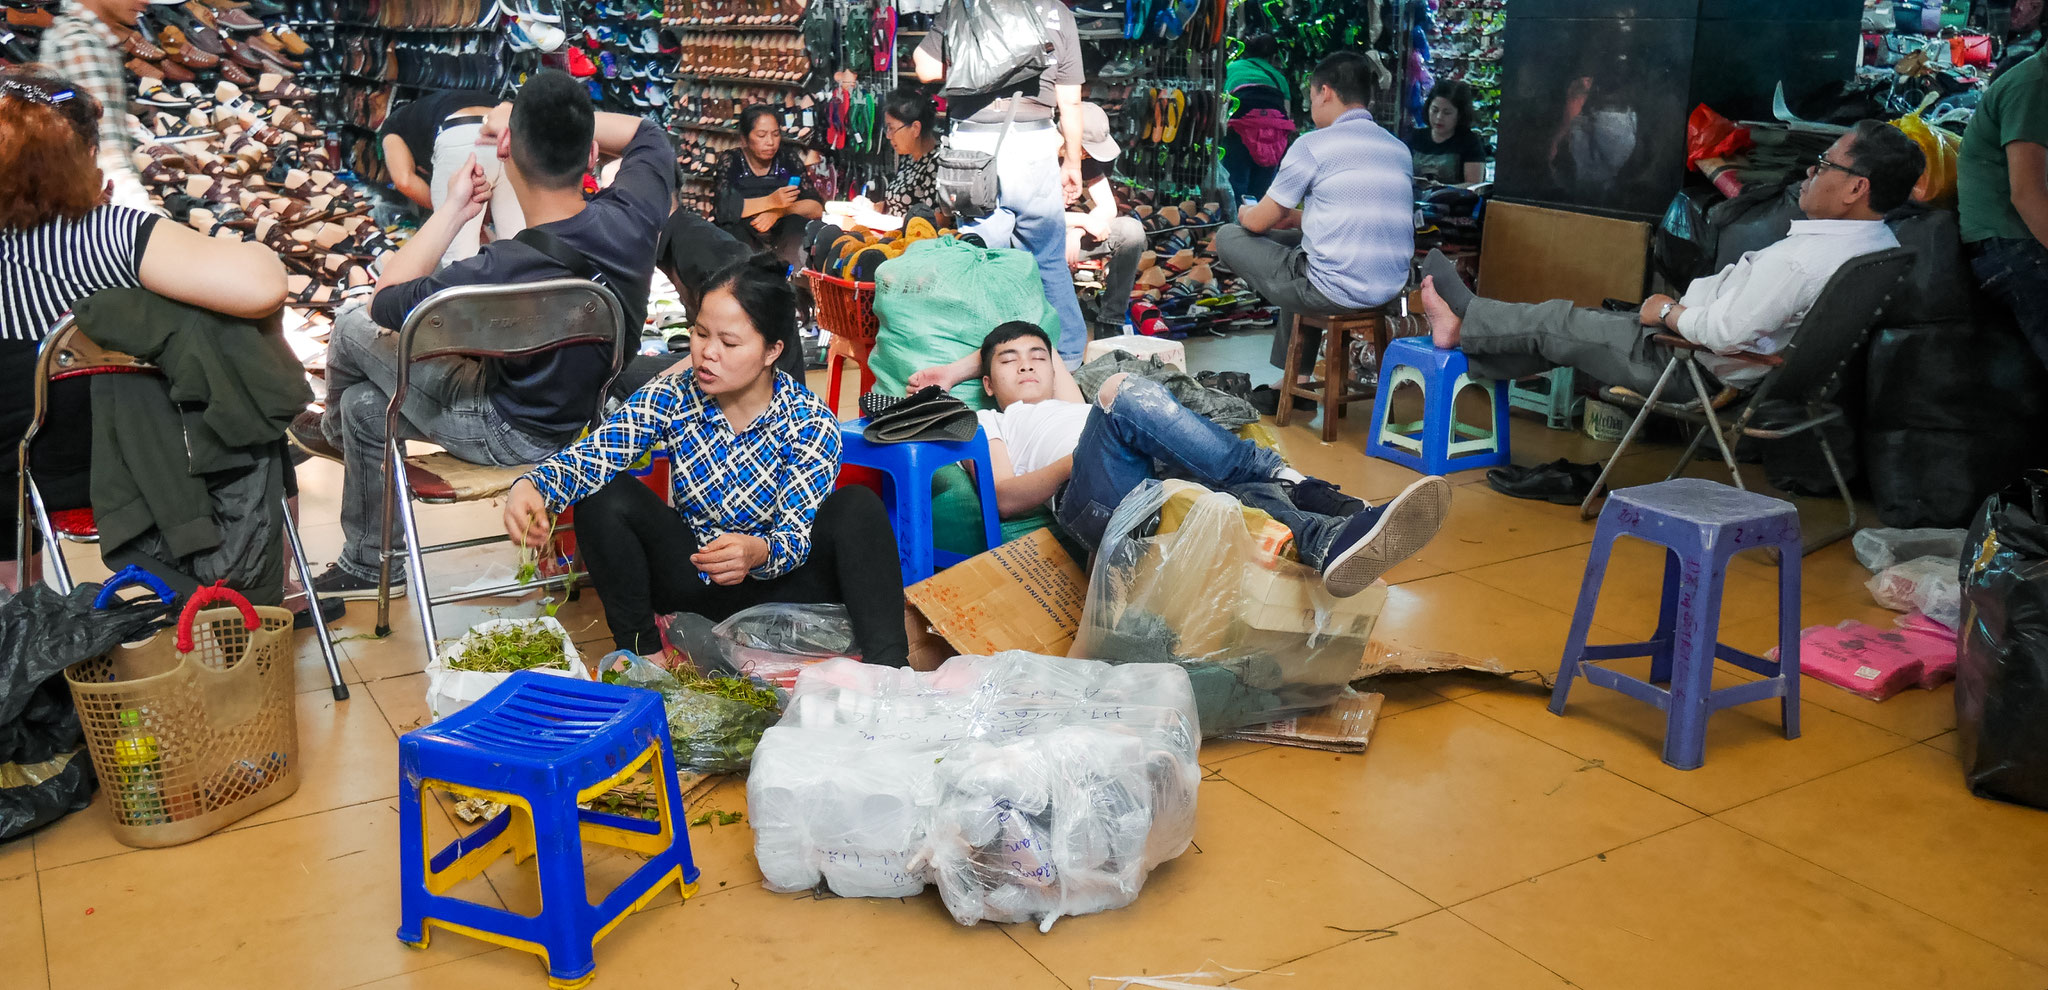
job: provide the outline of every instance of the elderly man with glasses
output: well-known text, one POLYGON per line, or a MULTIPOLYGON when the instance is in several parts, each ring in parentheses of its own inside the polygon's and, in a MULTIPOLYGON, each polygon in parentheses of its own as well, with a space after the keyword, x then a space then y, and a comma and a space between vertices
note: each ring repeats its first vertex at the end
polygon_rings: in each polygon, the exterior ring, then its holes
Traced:
POLYGON ((1423 301, 1437 347, 1463 349, 1475 378, 1508 379, 1532 376, 1557 366, 1574 367, 1608 384, 1649 392, 1670 359, 1670 350, 1653 336, 1671 332, 1717 353, 1702 356, 1701 365, 1725 386, 1740 389, 1753 385, 1765 369, 1723 356, 1738 353, 1771 354, 1783 349, 1835 270, 1851 259, 1899 245, 1882 218, 1906 202, 1925 164, 1919 147, 1894 127, 1865 120, 1839 139, 1807 169, 1798 202, 1808 219, 1793 222, 1785 239, 1745 256, 1715 274, 1694 280, 1680 298, 1653 294, 1635 314, 1578 308, 1563 300, 1532 304, 1505 303, 1473 296, 1445 257, 1433 251, 1424 264, 1423 301))

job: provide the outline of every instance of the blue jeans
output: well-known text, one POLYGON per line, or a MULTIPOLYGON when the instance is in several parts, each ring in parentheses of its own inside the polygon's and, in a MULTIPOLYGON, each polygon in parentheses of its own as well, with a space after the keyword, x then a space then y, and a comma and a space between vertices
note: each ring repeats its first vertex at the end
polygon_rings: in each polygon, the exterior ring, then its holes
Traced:
POLYGON ((999 129, 956 129, 949 139, 957 150, 995 153, 999 185, 997 214, 974 227, 993 248, 995 235, 1032 253, 1038 266, 1044 293, 1060 320, 1059 353, 1070 369, 1078 366, 1089 338, 1066 258, 1067 228, 1065 218, 1065 200, 1058 157, 1062 138, 1056 128, 1013 130, 1003 139, 999 129))
POLYGON ((1227 132, 1224 141, 1223 166, 1229 178, 1235 198, 1241 201, 1247 197, 1256 200, 1263 199, 1277 173, 1277 166, 1262 166, 1255 164, 1241 138, 1234 132, 1227 132))
MULTIPOLYGON (((378 571, 385 492, 383 466, 387 408, 397 380, 398 334, 384 331, 371 320, 366 306, 340 313, 330 336, 326 377, 328 391, 321 431, 345 455, 340 520, 344 544, 336 565, 357 579, 374 580, 378 571)), ((400 422, 406 439, 433 442, 461 460, 484 465, 511 466, 539 461, 555 453, 561 445, 527 436, 502 418, 486 392, 485 369, 482 360, 453 356, 413 363, 400 422)), ((394 516, 392 548, 404 547, 404 534, 394 516)))
POLYGON ((1972 271, 1984 292, 2005 306, 2013 315, 2027 341, 2044 364, 2048 364, 2048 249, 2035 239, 1992 238, 1966 245, 1972 271))
POLYGON ((1125 377, 1110 407, 1093 409, 1074 454, 1072 477, 1055 504, 1059 521, 1091 548, 1099 545, 1111 515, 1127 494, 1145 481, 1162 476, 1190 480, 1237 497, 1243 503, 1267 512, 1291 530, 1302 562, 1319 569, 1333 542, 1350 519, 1316 514, 1297 509, 1275 476, 1287 464, 1278 454, 1233 434, 1180 404, 1162 385, 1142 378, 1125 377))

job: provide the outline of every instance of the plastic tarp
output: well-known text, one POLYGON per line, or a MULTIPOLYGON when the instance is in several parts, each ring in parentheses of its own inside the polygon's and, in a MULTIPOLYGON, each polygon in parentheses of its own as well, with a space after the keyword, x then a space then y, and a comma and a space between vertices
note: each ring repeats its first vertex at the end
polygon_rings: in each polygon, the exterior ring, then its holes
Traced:
MULTIPOLYGON (((903 396, 910 375, 925 368, 949 363, 977 350, 988 333, 1002 323, 1020 320, 1040 325, 1057 345, 1060 332, 1059 318, 1046 300, 1033 256, 1020 250, 979 248, 950 236, 915 242, 900 256, 878 267, 874 307, 879 323, 876 346, 868 361, 879 392, 903 396)), ((987 401, 977 377, 954 388, 952 393, 973 408, 985 408, 987 401)))
POLYGON ((147 638, 169 623, 170 608, 152 599, 95 610, 92 605, 101 585, 85 582, 66 595, 39 583, 0 603, 0 840, 16 837, 87 806, 96 781, 73 700, 61 674, 67 666, 104 654, 122 642, 147 638))
POLYGON ((1323 707, 1335 700, 1359 671, 1384 592, 1376 588, 1342 601, 1326 594, 1316 570, 1262 549, 1263 543, 1248 530, 1242 505, 1233 497, 1184 482, 1148 481, 1129 494, 1110 519, 1095 559, 1081 621, 1070 655, 1121 662, 1170 662, 1185 665, 1194 688, 1205 737, 1323 707), (1171 533, 1152 531, 1172 495, 1190 489, 1199 493, 1171 533))
POLYGON ((1037 923, 1043 932, 1060 917, 1113 909, 1132 902, 1152 868, 1183 853, 1192 839, 1200 773, 1194 701, 1186 672, 1170 664, 1115 665, 1016 652, 956 657, 930 673, 833 660, 804 670, 782 721, 766 732, 754 756, 747 797, 757 860, 769 890, 796 891, 825 887, 841 896, 904 897, 934 885, 957 922, 1037 923))
POLYGON ((1964 603, 1955 696, 1962 758, 1969 787, 1979 795, 2048 809, 2048 473, 2033 470, 2021 482, 1986 500, 1969 531, 1962 573, 1964 603))

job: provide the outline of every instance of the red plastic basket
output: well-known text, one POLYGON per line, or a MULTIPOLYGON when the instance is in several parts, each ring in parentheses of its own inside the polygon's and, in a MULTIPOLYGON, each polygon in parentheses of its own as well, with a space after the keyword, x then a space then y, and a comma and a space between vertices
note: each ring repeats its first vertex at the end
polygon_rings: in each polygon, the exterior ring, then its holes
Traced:
POLYGON ((857 355, 863 362, 874 346, 879 325, 874 309, 876 283, 851 281, 806 269, 804 273, 810 281, 815 303, 815 316, 819 326, 853 346, 857 355))

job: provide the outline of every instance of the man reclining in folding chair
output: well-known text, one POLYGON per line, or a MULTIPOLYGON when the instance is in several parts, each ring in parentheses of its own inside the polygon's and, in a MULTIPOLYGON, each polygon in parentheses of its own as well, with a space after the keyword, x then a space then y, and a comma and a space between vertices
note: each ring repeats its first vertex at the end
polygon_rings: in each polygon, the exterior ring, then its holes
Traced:
MULTIPOLYGON (((586 88, 565 73, 545 70, 529 78, 511 105, 492 114, 484 129, 498 134, 499 154, 530 226, 516 239, 491 242, 476 256, 435 271, 434 265, 458 230, 489 202, 493 190, 474 161, 458 173, 443 204, 398 252, 387 257, 370 305, 339 315, 328 347, 326 413, 303 416, 292 425, 293 441, 309 452, 342 460, 345 468, 340 518, 345 543, 336 564, 315 581, 320 596, 372 600, 377 595, 383 502, 382 475, 387 405, 397 379, 398 329, 416 306, 439 290, 460 285, 521 283, 590 276, 616 294, 630 327, 643 323, 658 235, 668 216, 676 178, 671 147, 658 125, 634 116, 594 111, 586 88), (581 184, 601 153, 622 157, 611 186, 586 199, 581 184)), ((527 464, 550 457, 588 424, 593 400, 612 370, 609 346, 584 343, 525 359, 485 360, 452 355, 415 363, 403 413, 413 436, 439 445, 461 461, 497 466, 527 464)), ((404 594, 401 576, 393 574, 392 595, 404 594)), ((394 550, 404 537, 393 533, 394 550)))
POLYGON ((1882 216, 1906 202, 1925 165, 1921 149, 1897 129, 1877 121, 1862 121, 1809 166, 1798 203, 1809 219, 1792 222, 1787 238, 1743 257, 1717 274, 1695 280, 1679 300, 1659 294, 1646 299, 1636 314, 1577 308, 1564 299, 1535 304, 1506 303, 1474 296, 1458 278, 1451 261, 1433 250, 1423 265, 1422 302, 1437 347, 1464 351, 1474 379, 1516 379, 1540 374, 1556 366, 1574 367, 1610 385, 1650 393, 1672 357, 1672 348, 1654 336, 1673 333, 1712 352, 1700 355, 1700 368, 1731 389, 1746 389, 1764 377, 1767 367, 1728 356, 1743 353, 1769 355, 1782 350, 1837 269, 1853 258, 1899 246, 1882 216))
POLYGON ((1301 562, 1322 571, 1325 588, 1335 597, 1353 596, 1429 542, 1440 529, 1450 506, 1451 486, 1443 477, 1423 477, 1384 505, 1372 506, 1288 467, 1278 454, 1232 434, 1181 404, 1160 383, 1119 373, 1108 378, 1090 405, 1040 327, 1019 321, 1001 325, 987 336, 980 351, 952 364, 918 371, 908 382, 913 390, 930 385, 952 388, 980 371, 982 385, 998 409, 977 414, 988 437, 999 511, 1006 519, 1028 513, 1050 501, 1061 524, 1092 548, 1098 544, 1115 509, 1142 481, 1161 476, 1184 478, 1233 495, 1245 504, 1267 512, 1291 530, 1301 562))

